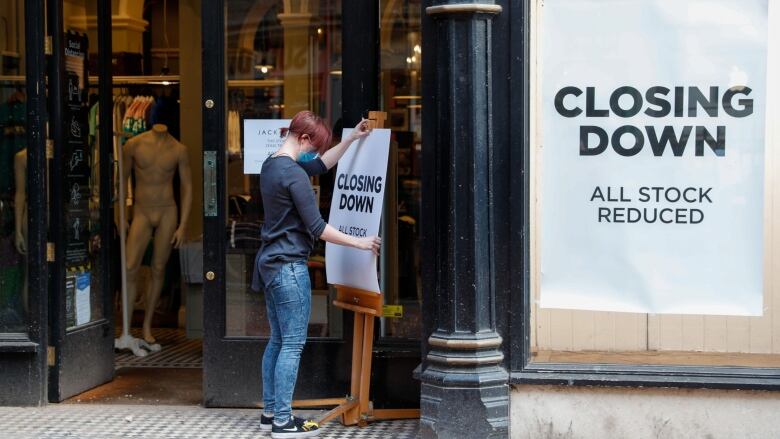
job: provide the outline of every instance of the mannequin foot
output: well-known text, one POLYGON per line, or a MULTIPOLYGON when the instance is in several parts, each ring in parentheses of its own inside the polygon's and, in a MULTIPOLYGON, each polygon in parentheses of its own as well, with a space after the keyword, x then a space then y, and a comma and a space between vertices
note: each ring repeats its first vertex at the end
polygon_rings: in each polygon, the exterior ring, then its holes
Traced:
POLYGON ((150 344, 152 344, 156 343, 156 339, 152 336, 150 328, 144 328, 143 331, 143 337, 146 342, 150 344))

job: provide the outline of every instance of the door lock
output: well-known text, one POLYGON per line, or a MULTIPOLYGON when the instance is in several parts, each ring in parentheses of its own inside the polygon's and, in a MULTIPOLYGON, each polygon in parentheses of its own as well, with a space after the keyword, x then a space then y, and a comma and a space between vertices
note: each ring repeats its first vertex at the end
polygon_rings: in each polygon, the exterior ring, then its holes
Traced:
POLYGON ((216 278, 215 273, 212 271, 208 271, 205 276, 207 280, 212 281, 216 278))

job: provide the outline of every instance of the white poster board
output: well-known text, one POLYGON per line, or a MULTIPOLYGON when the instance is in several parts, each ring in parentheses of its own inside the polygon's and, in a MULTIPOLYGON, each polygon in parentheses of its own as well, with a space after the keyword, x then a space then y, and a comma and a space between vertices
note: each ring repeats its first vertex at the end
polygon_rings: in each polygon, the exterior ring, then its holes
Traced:
MULTIPOLYGON (((346 234, 358 237, 375 236, 379 234, 385 189, 391 129, 374 129, 368 136, 351 145, 338 164, 329 220, 329 224, 346 234)), ((380 293, 378 281, 376 256, 372 252, 333 244, 326 243, 326 274, 329 283, 347 286, 373 292, 380 293)), ((352 129, 345 129, 342 138, 346 139, 352 129)))
POLYGON ((281 136, 281 129, 289 127, 291 119, 244 119, 244 174, 260 174, 262 166, 266 159, 280 148, 284 140, 281 136))
POLYGON ((538 197, 541 264, 540 307, 629 312, 734 315, 762 315, 763 277, 763 219, 767 45, 767 0, 547 0, 541 9, 539 91, 541 136, 537 141, 538 197))
POLYGON ((76 325, 79 326, 91 322, 91 273, 87 271, 76 274, 75 279, 75 315, 76 325))

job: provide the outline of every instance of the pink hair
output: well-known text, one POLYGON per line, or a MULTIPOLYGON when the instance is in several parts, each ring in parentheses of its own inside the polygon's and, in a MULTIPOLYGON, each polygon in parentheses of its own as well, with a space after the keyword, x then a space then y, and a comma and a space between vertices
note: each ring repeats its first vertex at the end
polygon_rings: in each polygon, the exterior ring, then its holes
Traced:
POLYGON ((300 136, 307 135, 318 153, 322 154, 329 149, 331 145, 332 135, 331 131, 321 118, 310 111, 301 111, 296 114, 291 121, 289 128, 281 128, 281 136, 284 137, 291 133, 295 135, 300 139, 300 136))

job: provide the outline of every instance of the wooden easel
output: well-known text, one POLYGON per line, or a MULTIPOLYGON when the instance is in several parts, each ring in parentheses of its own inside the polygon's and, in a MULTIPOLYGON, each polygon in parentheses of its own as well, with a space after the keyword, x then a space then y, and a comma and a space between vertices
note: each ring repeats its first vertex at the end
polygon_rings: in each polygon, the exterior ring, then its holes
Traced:
MULTIPOLYGON (((354 320, 350 395, 337 406, 322 416, 317 422, 323 424, 339 417, 343 425, 358 425, 362 427, 373 421, 387 419, 403 419, 420 418, 420 409, 396 409, 374 410, 369 398, 375 317, 382 317, 382 304, 381 295, 373 292, 340 285, 334 285, 337 293, 333 305, 355 313, 354 320)), ((382 128, 387 117, 386 112, 369 111, 369 129, 382 128)))

